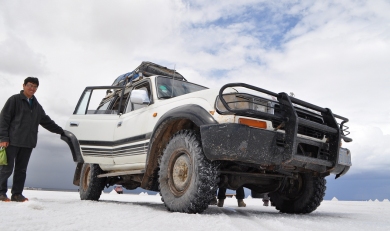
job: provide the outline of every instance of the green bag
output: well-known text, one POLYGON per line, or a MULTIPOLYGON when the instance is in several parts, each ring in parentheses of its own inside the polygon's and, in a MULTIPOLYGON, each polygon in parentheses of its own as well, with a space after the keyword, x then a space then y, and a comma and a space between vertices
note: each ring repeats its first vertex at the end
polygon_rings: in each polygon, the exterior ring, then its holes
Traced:
POLYGON ((1 147, 0 150, 0 165, 8 165, 7 160, 6 149, 3 147, 1 147))

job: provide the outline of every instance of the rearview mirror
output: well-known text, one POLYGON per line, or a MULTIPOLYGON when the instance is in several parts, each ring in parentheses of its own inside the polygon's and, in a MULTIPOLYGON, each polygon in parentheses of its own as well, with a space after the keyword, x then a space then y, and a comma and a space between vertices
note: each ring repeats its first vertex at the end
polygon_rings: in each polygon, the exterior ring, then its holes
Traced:
POLYGON ((149 104, 150 102, 149 95, 148 97, 148 92, 144 90, 138 89, 136 90, 134 90, 131 92, 130 101, 135 104, 149 104))

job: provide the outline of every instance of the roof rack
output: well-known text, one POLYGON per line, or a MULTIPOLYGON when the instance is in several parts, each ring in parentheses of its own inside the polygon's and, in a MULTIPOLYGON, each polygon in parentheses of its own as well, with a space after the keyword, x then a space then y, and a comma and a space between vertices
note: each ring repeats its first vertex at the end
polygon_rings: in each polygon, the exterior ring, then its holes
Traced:
POLYGON ((126 82, 128 83, 142 76, 148 77, 150 76, 157 75, 161 75, 171 77, 182 80, 187 81, 182 75, 175 70, 150 62, 146 61, 143 61, 134 71, 123 74, 118 77, 117 78, 112 85, 113 86, 123 86, 126 82))

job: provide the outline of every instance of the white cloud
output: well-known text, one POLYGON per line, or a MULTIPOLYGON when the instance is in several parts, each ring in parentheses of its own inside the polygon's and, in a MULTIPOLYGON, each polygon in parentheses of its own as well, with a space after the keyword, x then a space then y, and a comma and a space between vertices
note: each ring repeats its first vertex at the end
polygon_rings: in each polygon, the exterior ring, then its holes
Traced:
POLYGON ((20 38, 14 36, 10 36, 10 37, 1 42, 0 43, 0 71, 7 74, 18 75, 18 74, 29 75, 29 74, 33 76, 45 73, 45 61, 44 56, 33 50, 25 41, 20 38))
POLYGON ((388 167, 390 166, 390 145, 389 147, 390 139, 390 134, 384 134, 382 130, 378 127, 366 126, 355 126, 352 131, 354 135, 353 136, 354 139, 353 144, 345 144, 343 145, 352 148, 352 165, 351 172, 358 173, 365 170, 369 170, 385 172, 388 171, 388 167))

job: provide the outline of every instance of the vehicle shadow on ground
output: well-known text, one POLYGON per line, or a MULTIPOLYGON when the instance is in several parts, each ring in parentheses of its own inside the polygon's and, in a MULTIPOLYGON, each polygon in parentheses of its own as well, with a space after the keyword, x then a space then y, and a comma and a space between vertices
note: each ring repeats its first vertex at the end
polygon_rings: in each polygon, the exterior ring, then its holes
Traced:
MULTIPOLYGON (((209 206, 201 215, 217 216, 222 215, 227 215, 231 217, 247 217, 260 216, 264 218, 268 217, 273 218, 277 217, 279 218, 310 219, 314 218, 316 219, 320 218, 324 218, 345 219, 353 216, 353 213, 341 213, 333 212, 331 213, 327 212, 315 211, 309 214, 290 214, 282 213, 278 211, 272 207, 269 211, 263 210, 257 210, 253 208, 248 207, 244 208, 238 208, 228 206, 222 208, 215 206, 209 206)), ((101 200, 98 202, 105 203, 110 203, 126 205, 136 205, 150 208, 156 210, 170 213, 166 208, 163 203, 143 202, 129 202, 109 200, 101 200)))
POLYGON ((334 218, 336 219, 341 218, 345 219, 346 218, 351 217, 352 213, 350 214, 333 212, 331 213, 327 212, 315 211, 309 214, 292 214, 282 213, 277 210, 273 207, 269 209, 265 210, 260 210, 262 209, 257 210, 253 208, 248 207, 244 208, 226 207, 221 208, 214 206, 209 206, 207 210, 206 210, 201 214, 214 215, 220 215, 222 214, 234 217, 247 217, 260 216, 264 218, 268 217, 273 218, 277 217, 280 218, 309 219, 316 218, 314 219, 323 218, 334 218))
POLYGON ((156 210, 163 211, 167 211, 163 203, 144 202, 127 202, 123 201, 105 200, 99 200, 100 203, 109 203, 125 205, 136 205, 143 206, 155 209, 156 210))

